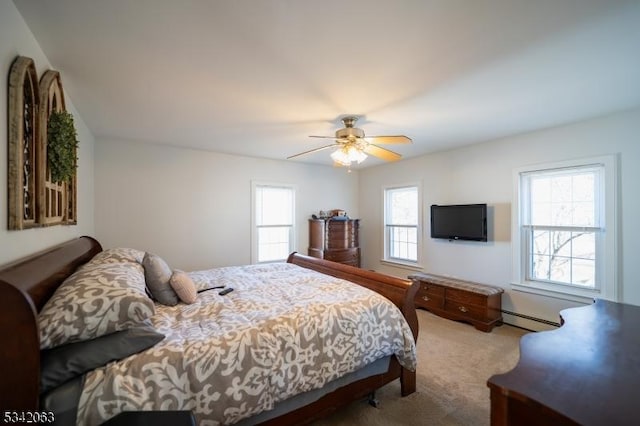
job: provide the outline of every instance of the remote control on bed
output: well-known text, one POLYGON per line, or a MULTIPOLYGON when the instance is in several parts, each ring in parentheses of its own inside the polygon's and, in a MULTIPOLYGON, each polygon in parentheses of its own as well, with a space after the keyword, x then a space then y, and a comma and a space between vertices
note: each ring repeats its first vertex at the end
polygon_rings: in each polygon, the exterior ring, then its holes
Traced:
POLYGON ((225 295, 229 293, 235 289, 228 287, 230 288, 227 288, 219 292, 218 294, 222 296, 223 295, 225 295))

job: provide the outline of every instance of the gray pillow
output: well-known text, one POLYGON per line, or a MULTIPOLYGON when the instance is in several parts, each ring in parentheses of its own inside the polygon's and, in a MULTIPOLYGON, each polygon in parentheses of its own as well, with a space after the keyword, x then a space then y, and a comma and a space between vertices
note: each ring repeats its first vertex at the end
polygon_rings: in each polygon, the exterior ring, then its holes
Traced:
POLYGON ((40 403, 39 410, 49 411, 55 413, 55 420, 54 424, 57 426, 76 426, 77 412, 80 398, 82 393, 84 381, 84 376, 78 376, 51 390, 40 395, 40 403))
POLYGON ((163 339, 164 335, 147 326, 142 326, 120 331, 89 340, 62 345, 54 348, 41 351, 41 394, 61 385, 66 382, 91 370, 105 365, 110 362, 122 359, 151 347, 163 339))
POLYGON ((145 253, 142 263, 144 270, 146 285, 154 300, 162 304, 170 306, 175 306, 178 302, 178 297, 174 290, 170 287, 170 280, 172 271, 168 264, 160 257, 151 253, 145 253))

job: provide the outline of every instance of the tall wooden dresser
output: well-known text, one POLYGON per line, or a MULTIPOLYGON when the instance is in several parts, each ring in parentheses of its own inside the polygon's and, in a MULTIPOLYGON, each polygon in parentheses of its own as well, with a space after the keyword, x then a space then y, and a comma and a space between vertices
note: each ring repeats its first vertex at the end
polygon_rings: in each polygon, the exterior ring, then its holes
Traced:
POLYGON ((344 220, 330 219, 309 219, 309 242, 308 255, 313 257, 320 258, 350 265, 360 267, 359 226, 359 219, 348 219, 344 220))

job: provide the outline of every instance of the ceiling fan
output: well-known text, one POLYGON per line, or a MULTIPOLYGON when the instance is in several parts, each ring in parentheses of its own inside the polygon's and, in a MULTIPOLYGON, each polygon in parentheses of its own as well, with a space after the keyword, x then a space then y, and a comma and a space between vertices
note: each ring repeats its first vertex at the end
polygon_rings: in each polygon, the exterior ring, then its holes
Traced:
POLYGON ((335 139, 335 143, 306 151, 287 157, 289 159, 331 148, 335 148, 335 150, 331 155, 335 165, 349 167, 353 162, 360 163, 367 158, 367 154, 375 156, 386 161, 395 161, 400 159, 401 155, 393 151, 378 146, 378 144, 404 144, 413 143, 409 137, 403 135, 385 136, 366 136, 362 129, 354 127, 358 117, 354 116, 346 116, 341 119, 345 127, 336 131, 335 136, 309 136, 315 138, 335 139))

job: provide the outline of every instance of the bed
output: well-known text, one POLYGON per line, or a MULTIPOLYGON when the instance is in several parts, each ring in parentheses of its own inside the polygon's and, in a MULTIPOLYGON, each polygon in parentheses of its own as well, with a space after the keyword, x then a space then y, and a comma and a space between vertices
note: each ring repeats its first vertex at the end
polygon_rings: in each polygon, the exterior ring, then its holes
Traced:
MULTIPOLYGON (((299 424, 311 422, 354 400, 365 398, 380 387, 394 380, 400 379, 402 397, 415 392, 415 346, 411 347, 418 334, 418 324, 413 301, 418 288, 416 283, 353 267, 292 253, 285 264, 222 268, 191 273, 203 292, 198 297, 202 305, 217 305, 217 310, 208 312, 205 317, 196 317, 196 304, 159 308, 145 321, 164 333, 163 341, 139 353, 84 374, 74 382, 82 383, 78 424, 95 424, 123 410, 174 410, 187 408, 194 411, 199 424, 299 424), (276 320, 277 328, 295 340, 317 333, 290 333, 290 323, 304 322, 306 329, 318 327, 312 320, 325 314, 316 306, 310 309, 303 304, 305 284, 321 289, 311 297, 332 299, 358 297, 368 301, 379 297, 366 289, 382 295, 396 306, 376 305, 377 313, 385 322, 369 330, 371 318, 354 320, 363 329, 352 332, 362 338, 356 345, 335 341, 328 352, 337 354, 336 358, 318 356, 320 344, 309 336, 307 340, 313 341, 304 351, 311 353, 304 370, 315 371, 313 379, 299 377, 295 369, 288 369, 283 377, 269 373, 269 393, 255 378, 265 376, 265 369, 251 377, 229 377, 226 386, 205 386, 220 404, 238 404, 238 409, 227 409, 223 417, 210 410, 214 403, 176 404, 174 388, 158 387, 158 391, 173 394, 167 401, 156 405, 117 403, 104 398, 103 388, 130 387, 135 377, 123 377, 122 370, 132 375, 163 360, 172 368, 180 362, 161 355, 177 342, 191 339, 193 335, 217 332, 214 338, 235 333, 235 327, 253 332, 245 335, 263 341, 248 324, 259 323, 262 330, 270 312, 280 315, 281 310, 303 311, 295 319, 276 320), (215 281, 237 289, 224 297, 205 288, 215 281), (194 327, 186 331, 173 330, 191 321, 194 327), (242 401, 237 393, 253 393, 253 399, 242 401), (272 278, 289 286, 282 289, 269 283, 272 278), (362 360, 350 359, 351 351, 366 355, 362 360), (153 355, 138 367, 134 364, 139 357, 153 355), (249 309, 238 317, 229 317, 243 306, 249 309), (291 280, 298 274, 304 283, 298 284, 291 280), (101 417, 96 417, 95 406, 102 409, 101 417), (343 279, 360 285, 343 284, 343 279), (250 383, 238 386, 239 379, 250 383), (265 295, 272 295, 272 304, 265 295), (287 298, 286 303, 274 303, 287 298), (341 348, 349 348, 346 355, 341 348)), ((2 312, 0 327, 0 365, 7 366, 0 384, 0 407, 18 411, 41 409, 41 363, 47 358, 41 348, 64 327, 54 327, 49 335, 43 334, 42 325, 43 307, 50 301, 45 313, 50 311, 59 287, 87 269, 99 270, 114 261, 94 238, 80 237, 0 269, 0 308, 2 312)), ((252 356, 264 364, 275 363, 275 354, 291 357, 292 350, 285 351, 267 352, 252 356)), ((172 372, 186 381, 184 387, 191 388, 195 370, 185 361, 184 369, 172 372)), ((234 361, 226 366, 226 370, 248 369, 238 365, 238 352, 234 352, 234 361)), ((217 358, 198 367, 198 374, 221 361, 217 358)), ((137 316, 147 308, 137 306, 127 308, 137 316)), ((206 347, 194 360, 216 351, 206 347)), ((174 353, 184 352, 185 360, 189 352, 175 347, 174 353)), ((170 373, 162 372, 162 377, 171 377, 170 373)), ((347 309, 347 317, 356 314, 347 309)), ((57 348, 73 347, 67 343, 57 348)))

